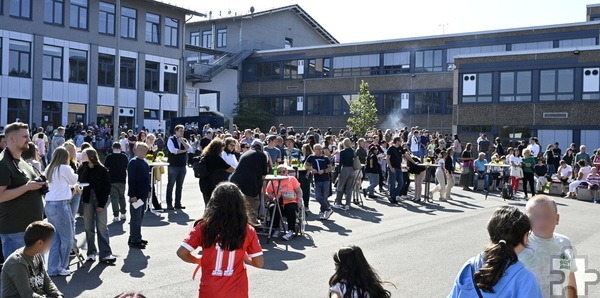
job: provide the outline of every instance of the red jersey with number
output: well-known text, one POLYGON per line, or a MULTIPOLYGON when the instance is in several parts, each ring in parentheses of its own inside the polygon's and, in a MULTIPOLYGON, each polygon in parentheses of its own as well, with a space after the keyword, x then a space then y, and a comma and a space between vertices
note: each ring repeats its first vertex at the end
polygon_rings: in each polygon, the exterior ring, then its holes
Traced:
MULTIPOLYGON (((243 244, 240 249, 233 251, 223 250, 219 244, 206 248, 202 248, 202 254, 201 265, 202 274, 200 282, 199 297, 230 297, 234 298, 248 297, 248 284, 247 271, 244 259, 246 254, 253 258, 263 254, 255 229, 251 226, 247 224, 246 231, 246 236, 243 244)), ((203 235, 202 228, 204 224, 199 222, 192 230, 183 241, 182 246, 191 251, 195 250, 201 246, 201 242, 203 235)))

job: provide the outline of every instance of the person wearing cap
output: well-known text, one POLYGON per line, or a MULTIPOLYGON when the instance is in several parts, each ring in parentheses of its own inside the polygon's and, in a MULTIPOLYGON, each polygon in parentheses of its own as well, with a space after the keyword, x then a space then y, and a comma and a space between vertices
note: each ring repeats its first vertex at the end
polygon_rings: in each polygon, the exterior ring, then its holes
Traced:
POLYGON ((249 221, 251 225, 258 226, 258 210, 260 206, 259 194, 262 188, 263 178, 268 174, 268 164, 267 157, 263 151, 263 143, 258 140, 254 140, 251 145, 251 150, 248 151, 241 156, 237 167, 233 173, 230 180, 238 186, 244 195, 246 203, 249 207, 249 221))

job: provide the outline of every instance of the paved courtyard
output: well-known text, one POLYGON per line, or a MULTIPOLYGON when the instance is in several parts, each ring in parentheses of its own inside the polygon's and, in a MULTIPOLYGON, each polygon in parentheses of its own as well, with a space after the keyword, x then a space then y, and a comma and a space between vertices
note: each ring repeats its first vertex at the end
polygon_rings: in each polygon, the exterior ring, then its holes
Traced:
MULTIPOLYGON (((288 241, 278 240, 266 245, 266 237, 261 237, 265 258, 265 269, 249 268, 250 297, 326 297, 328 289, 327 283, 334 270, 332 255, 340 246, 351 244, 361 246, 371 264, 379 271, 383 279, 394 284, 387 287, 395 297, 445 297, 450 290, 457 272, 465 261, 482 250, 487 241, 486 223, 495 208, 507 204, 523 207, 525 202, 504 202, 497 193, 490 195, 486 201, 481 193, 463 192, 461 188, 454 187, 454 201, 424 205, 408 202, 392 206, 385 198, 364 200, 364 206, 334 213, 329 221, 318 221, 316 215, 309 214, 306 236, 288 241)), ((143 236, 151 242, 146 250, 129 249, 127 245, 128 223, 109 224, 113 253, 119 258, 114 267, 95 263, 87 263, 70 277, 54 279, 60 289, 69 297, 110 297, 127 290, 140 291, 148 297, 193 297, 197 296, 198 278, 191 280, 195 266, 181 262, 174 254, 194 221, 203 214, 203 203, 196 179, 190 169, 184 186, 183 204, 188 208, 182 211, 163 213, 161 217, 149 215, 144 219, 143 236)), ((556 231, 571 237, 579 256, 586 259, 586 268, 600 270, 600 242, 599 223, 600 205, 558 198, 561 221, 556 231)), ((600 297, 600 285, 589 285, 587 297, 600 297)), ((78 221, 78 244, 83 245, 83 221, 78 221)), ((595 274, 587 273, 581 279, 596 280, 595 274)), ((318 204, 312 199, 311 210, 318 211, 318 204)), ((585 288, 584 281, 580 280, 580 292, 585 288)))

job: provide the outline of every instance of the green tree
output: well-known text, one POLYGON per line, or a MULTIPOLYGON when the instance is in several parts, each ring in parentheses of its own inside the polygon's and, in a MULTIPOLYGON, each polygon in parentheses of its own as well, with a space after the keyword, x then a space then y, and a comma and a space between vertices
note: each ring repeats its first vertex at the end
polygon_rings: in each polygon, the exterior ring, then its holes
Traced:
POLYGON ((373 128, 378 122, 377 110, 375 98, 374 96, 370 94, 368 82, 367 83, 362 80, 359 89, 358 99, 354 100, 350 103, 350 114, 352 115, 348 120, 348 126, 357 136, 362 137, 366 135, 367 131, 373 128))
POLYGON ((233 111, 235 115, 234 122, 240 130, 247 129, 253 129, 257 127, 263 131, 267 131, 270 126, 272 125, 275 118, 273 114, 269 112, 262 108, 263 106, 261 99, 245 99, 237 102, 233 111))

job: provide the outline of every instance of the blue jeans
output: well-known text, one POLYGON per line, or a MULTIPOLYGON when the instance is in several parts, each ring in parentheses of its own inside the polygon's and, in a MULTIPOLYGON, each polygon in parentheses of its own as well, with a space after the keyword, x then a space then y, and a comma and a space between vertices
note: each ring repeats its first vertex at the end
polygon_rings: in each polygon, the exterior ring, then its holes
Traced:
POLYGON ((25 246, 24 236, 24 232, 18 232, 20 233, 4 234, 0 234, 0 239, 2 243, 2 252, 5 259, 7 259, 12 253, 21 248, 25 246))
POLYGON ((322 212, 327 211, 331 209, 330 205, 328 201, 328 197, 330 181, 326 181, 320 182, 315 182, 315 199, 319 202, 321 206, 320 211, 322 212))
POLYGON ((552 176, 552 175, 556 173, 556 169, 554 165, 555 164, 548 164, 547 167, 547 173, 551 178, 552 176))
POLYGON ((399 197, 400 190, 403 186, 403 178, 402 169, 396 168, 394 168, 395 174, 394 171, 393 173, 391 167, 388 173, 388 186, 389 190, 390 198, 395 199, 398 195, 399 197))
POLYGON ((173 197, 172 199, 173 188, 175 185, 175 206, 181 206, 182 189, 186 174, 186 166, 180 167, 172 167, 172 166, 168 168, 168 179, 166 199, 167 205, 169 207, 173 207, 173 197))
POLYGON ((130 232, 129 243, 140 243, 142 239, 141 230, 142 221, 143 217, 144 210, 146 210, 147 198, 137 198, 143 200, 144 204, 136 209, 130 203, 130 232))
POLYGON ((70 206, 72 214, 72 218, 74 219, 79 209, 81 202, 81 194, 75 194, 77 195, 73 195, 72 200, 71 198, 70 206))
POLYGON ((367 191, 369 195, 374 195, 374 191, 375 187, 379 184, 379 174, 377 173, 366 173, 366 175, 369 181, 369 186, 367 187, 367 191))
POLYGON ((491 183, 490 180, 490 176, 488 173, 476 171, 474 174, 474 183, 473 181, 474 188, 476 191, 478 184, 478 180, 480 179, 484 179, 484 190, 487 191, 489 190, 489 187, 491 183))
POLYGON ((72 246, 74 228, 73 227, 72 214, 69 201, 52 201, 46 202, 45 211, 49 224, 50 222, 55 228, 56 234, 50 248, 48 263, 48 273, 51 275, 57 274, 60 269, 66 269, 69 267, 70 253, 72 246))
MULTIPOLYGON (((105 258, 112 254, 112 251, 110 247, 109 238, 110 237, 107 225, 107 213, 106 206, 101 206, 105 210, 97 212, 95 204, 87 203, 83 203, 84 219, 84 223, 88 250, 87 251, 87 256, 95 254, 99 254, 100 259, 105 258), (95 243, 96 233, 97 235, 99 253, 95 243)), ((90 202, 96 198, 92 191, 90 202)))

